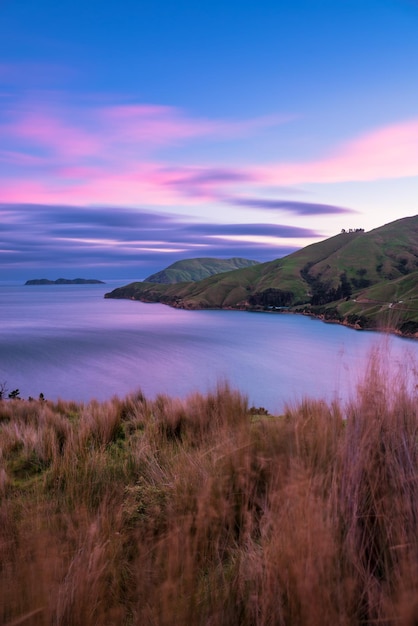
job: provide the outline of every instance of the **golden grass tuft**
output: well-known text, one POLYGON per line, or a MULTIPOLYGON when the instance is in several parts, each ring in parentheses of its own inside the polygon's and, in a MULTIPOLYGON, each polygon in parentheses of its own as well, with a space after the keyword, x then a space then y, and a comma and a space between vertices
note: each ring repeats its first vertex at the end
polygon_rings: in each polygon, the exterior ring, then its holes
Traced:
POLYGON ((196 393, 183 400, 162 396, 150 401, 140 393, 103 402, 77 403, 4 400, 0 403, 0 624, 60 625, 64 626, 177 625, 243 626, 392 624, 410 626, 418 622, 418 417, 416 391, 403 376, 389 380, 381 353, 373 354, 363 383, 347 406, 308 399, 286 409, 283 416, 253 418, 245 398, 224 384, 206 395, 196 393))

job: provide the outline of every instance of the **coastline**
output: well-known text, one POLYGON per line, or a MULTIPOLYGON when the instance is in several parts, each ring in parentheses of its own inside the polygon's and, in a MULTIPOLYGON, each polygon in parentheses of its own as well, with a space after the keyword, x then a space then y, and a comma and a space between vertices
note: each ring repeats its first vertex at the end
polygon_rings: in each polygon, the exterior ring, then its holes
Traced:
POLYGON ((261 313, 302 315, 316 319, 328 324, 338 324, 357 331, 370 331, 391 334, 407 339, 418 340, 418 331, 413 333, 406 333, 397 328, 389 326, 374 326, 370 324, 371 320, 365 316, 356 316, 356 321, 351 322, 346 318, 340 319, 321 313, 317 313, 313 311, 301 310, 297 310, 290 308, 272 309, 268 309, 261 307, 251 307, 244 304, 240 306, 209 306, 202 303, 198 306, 193 303, 186 303, 180 298, 173 299, 168 297, 164 302, 164 298, 154 299, 139 298, 134 296, 118 298, 105 293, 105 298, 116 299, 125 299, 142 302, 148 304, 158 303, 174 308, 192 311, 195 310, 223 310, 240 311, 252 313, 261 313))

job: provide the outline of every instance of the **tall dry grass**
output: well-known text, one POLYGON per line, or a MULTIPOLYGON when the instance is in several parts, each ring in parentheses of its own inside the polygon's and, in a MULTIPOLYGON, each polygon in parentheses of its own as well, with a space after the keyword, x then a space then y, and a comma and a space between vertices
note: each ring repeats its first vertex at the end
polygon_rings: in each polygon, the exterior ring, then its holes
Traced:
POLYGON ((78 626, 83 625, 185 625, 235 626, 396 624, 410 626, 418 623, 418 419, 416 394, 402 378, 389 380, 379 353, 373 356, 364 382, 348 405, 305 400, 278 418, 251 416, 245 398, 225 385, 204 396, 197 393, 184 400, 160 396, 151 402, 139 394, 102 403, 83 404, 9 400, 0 402, 0 623, 7 625, 17 624, 78 626))

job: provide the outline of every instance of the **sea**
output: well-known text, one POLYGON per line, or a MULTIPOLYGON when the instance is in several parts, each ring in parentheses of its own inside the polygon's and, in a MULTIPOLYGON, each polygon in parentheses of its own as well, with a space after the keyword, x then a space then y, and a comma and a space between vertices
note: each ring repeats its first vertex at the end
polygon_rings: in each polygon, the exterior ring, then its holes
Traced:
POLYGON ((0 282, 0 384, 10 390, 19 389, 21 398, 44 396, 51 400, 63 399, 87 402, 92 399, 104 400, 140 391, 151 399, 162 393, 183 398, 196 391, 207 392, 226 382, 246 395, 250 406, 263 407, 276 414, 306 398, 348 401, 363 382, 371 354, 376 352, 389 369, 395 385, 397 375, 406 373, 414 385, 418 358, 418 341, 374 332, 359 331, 304 316, 284 313, 227 311, 215 310, 190 311, 171 308, 161 304, 149 304, 128 300, 105 299, 103 294, 132 281, 120 279, 97 285, 51 285, 29 286, 15 282, 0 282))

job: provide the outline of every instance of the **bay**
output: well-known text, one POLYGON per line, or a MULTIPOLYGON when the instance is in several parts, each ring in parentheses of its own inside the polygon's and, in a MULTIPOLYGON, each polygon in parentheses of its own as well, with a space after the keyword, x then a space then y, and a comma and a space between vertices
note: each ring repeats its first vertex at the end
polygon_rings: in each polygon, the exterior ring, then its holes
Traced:
POLYGON ((18 388, 22 397, 37 397, 42 392, 46 398, 85 401, 95 398, 102 400, 140 390, 150 398, 162 393, 182 397, 194 391, 205 392, 214 388, 218 382, 227 381, 247 395, 251 405, 266 407, 272 413, 281 411, 286 403, 294 403, 305 397, 346 400, 362 380, 371 350, 379 349, 387 358, 394 376, 406 369, 413 374, 418 355, 418 342, 371 332, 362 332, 298 315, 228 311, 184 311, 157 304, 147 304, 126 300, 103 299, 105 293, 130 281, 120 280, 101 285, 61 285, 27 286, 4 282, 0 284, 0 383, 6 383, 9 390, 18 388))

